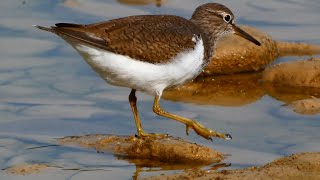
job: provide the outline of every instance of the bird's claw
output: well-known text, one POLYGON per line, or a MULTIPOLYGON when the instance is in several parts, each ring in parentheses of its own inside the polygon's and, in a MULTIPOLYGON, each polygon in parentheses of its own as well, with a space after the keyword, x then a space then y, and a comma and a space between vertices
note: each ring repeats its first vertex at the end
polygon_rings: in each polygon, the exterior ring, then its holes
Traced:
POLYGON ((188 137, 189 133, 189 127, 190 126, 186 125, 186 134, 188 137))
POLYGON ((206 139, 213 141, 212 138, 213 137, 222 138, 228 140, 232 139, 232 136, 229 134, 224 134, 217 132, 214 131, 208 128, 207 128, 201 124, 197 122, 193 121, 192 122, 192 123, 188 125, 186 125, 186 131, 188 136, 188 132, 189 128, 191 128, 199 135, 206 139))

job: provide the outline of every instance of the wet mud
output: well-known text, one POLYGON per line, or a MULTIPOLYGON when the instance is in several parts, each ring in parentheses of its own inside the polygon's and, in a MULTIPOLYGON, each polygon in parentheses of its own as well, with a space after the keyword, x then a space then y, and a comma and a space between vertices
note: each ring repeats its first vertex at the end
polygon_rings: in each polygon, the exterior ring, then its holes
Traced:
POLYGON ((265 95, 268 95, 286 104, 297 113, 302 114, 307 114, 318 113, 318 102, 315 98, 320 98, 320 59, 314 58, 306 60, 301 60, 292 62, 282 63, 266 68, 263 72, 249 73, 241 73, 230 75, 200 76, 194 80, 181 86, 170 89, 164 92, 163 98, 168 100, 203 105, 236 106, 241 106, 256 102, 265 95))
POLYGON ((184 179, 207 180, 211 179, 228 180, 235 180, 268 179, 294 180, 308 179, 309 180, 316 180, 320 179, 320 152, 310 152, 306 153, 303 153, 292 155, 288 157, 284 157, 273 161, 263 166, 259 167, 251 167, 243 169, 230 170, 212 171, 195 170, 184 173, 171 175, 163 175, 152 177, 145 178, 145 180, 173 180, 184 179))
POLYGON ((221 38, 218 42, 215 52, 214 56, 211 62, 205 69, 202 75, 206 76, 220 74, 231 74, 243 72, 261 71, 270 63, 276 60, 277 58, 287 56, 298 56, 307 55, 320 54, 320 45, 315 45, 303 43, 286 42, 282 42, 273 40, 270 36, 259 30, 255 28, 247 26, 239 26, 246 31, 258 40, 263 45, 258 46, 236 35, 231 35, 221 38))
POLYGON ((133 136, 125 136, 103 135, 86 135, 82 136, 75 136, 65 137, 58 140, 58 145, 75 146, 93 149, 101 153, 112 153, 119 158, 131 160, 146 164, 154 162, 161 164, 164 163, 183 164, 188 163, 191 165, 207 165, 219 162, 224 158, 223 154, 210 148, 193 143, 188 142, 179 138, 169 137, 158 137, 137 138, 133 136))
POLYGON ((320 88, 320 59, 318 58, 311 58, 307 60, 294 61, 290 62, 282 63, 269 67, 264 71, 263 76, 263 81, 267 82, 271 82, 274 84, 280 84, 295 87, 301 87, 320 88))
POLYGON ((290 108, 295 112, 300 114, 309 115, 319 114, 320 112, 320 99, 318 98, 312 97, 312 98, 295 101, 284 105, 290 108))
POLYGON ((4 169, 2 169, 8 173, 18 175, 26 175, 38 173, 43 172, 43 171, 49 169, 47 168, 51 167, 45 164, 37 163, 33 164, 29 164, 25 163, 26 164, 20 164, 10 167, 4 169))

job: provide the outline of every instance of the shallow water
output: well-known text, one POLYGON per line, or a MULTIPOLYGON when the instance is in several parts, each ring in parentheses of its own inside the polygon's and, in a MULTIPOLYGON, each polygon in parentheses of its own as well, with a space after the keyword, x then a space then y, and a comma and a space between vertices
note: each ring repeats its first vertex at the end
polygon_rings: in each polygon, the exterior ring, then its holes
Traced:
MULTIPOLYGON (((57 170, 30 176, 15 176, 0 172, 0 179, 10 178, 15 179, 37 178, 56 179, 102 179, 130 179, 135 175, 136 167, 134 163, 123 159, 119 159, 109 154, 99 154, 91 150, 62 147, 50 147, 31 150, 27 148, 54 143, 56 138, 65 136, 101 133, 120 135, 130 135, 135 133, 135 125, 127 99, 130 89, 111 86, 100 79, 71 47, 58 37, 33 28, 31 24, 50 25, 58 22, 90 23, 129 15, 146 14, 173 14, 189 17, 196 6, 210 1, 200 0, 167 0, 160 8, 152 4, 141 6, 129 6, 121 4, 114 0, 68 0, 64 1, 16 0, 1 0, 0 5, 0 118, 0 169, 24 162, 42 162, 72 168, 101 168, 109 171, 90 171, 82 172, 57 170)), ((209 127, 219 131, 231 133, 234 139, 230 141, 214 139, 213 142, 205 140, 192 133, 187 138, 184 126, 176 122, 155 116, 152 111, 152 97, 138 92, 138 106, 145 130, 149 132, 166 133, 187 139, 231 155, 225 162, 233 163, 230 168, 246 167, 253 165, 261 165, 278 157, 304 151, 319 151, 320 147, 320 115, 309 116, 299 115, 282 106, 283 102, 265 94, 250 102, 235 106, 223 106, 212 103, 201 105, 180 102, 162 101, 162 106, 167 110, 187 117, 196 119, 209 127)), ((235 22, 256 27, 269 34, 276 40, 294 41, 320 44, 319 0, 307 0, 302 2, 298 0, 248 1, 215 1, 221 2, 231 8, 238 18, 235 22)), ((151 169, 143 167, 139 177, 176 172, 155 167, 151 169)), ((300 59, 300 57, 280 58, 278 61, 290 61, 300 59)))

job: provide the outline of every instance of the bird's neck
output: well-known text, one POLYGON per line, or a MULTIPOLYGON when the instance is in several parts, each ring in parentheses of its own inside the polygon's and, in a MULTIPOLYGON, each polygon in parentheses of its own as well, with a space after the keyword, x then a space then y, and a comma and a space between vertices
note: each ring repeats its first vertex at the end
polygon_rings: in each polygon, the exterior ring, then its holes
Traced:
POLYGON ((222 35, 217 29, 216 29, 214 24, 210 24, 200 20, 191 18, 190 21, 191 21, 201 30, 203 38, 206 40, 205 45, 207 45, 210 52, 209 54, 209 58, 212 58, 214 49, 216 45, 218 40, 222 35))

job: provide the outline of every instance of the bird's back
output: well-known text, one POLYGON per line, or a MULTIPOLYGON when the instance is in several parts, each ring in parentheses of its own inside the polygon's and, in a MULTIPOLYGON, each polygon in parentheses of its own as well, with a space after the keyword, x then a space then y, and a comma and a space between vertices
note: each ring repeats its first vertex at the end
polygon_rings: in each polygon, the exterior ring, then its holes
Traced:
POLYGON ((52 27, 52 30, 57 34, 61 36, 67 36, 72 39, 93 45, 99 48, 118 54, 125 55, 138 60, 151 63, 165 63, 169 61, 180 53, 191 50, 195 47, 196 43, 194 39, 201 36, 201 32, 197 26, 190 21, 181 17, 168 15, 144 15, 140 16, 131 16, 99 23, 84 25, 61 23, 56 24, 56 27, 52 27))

